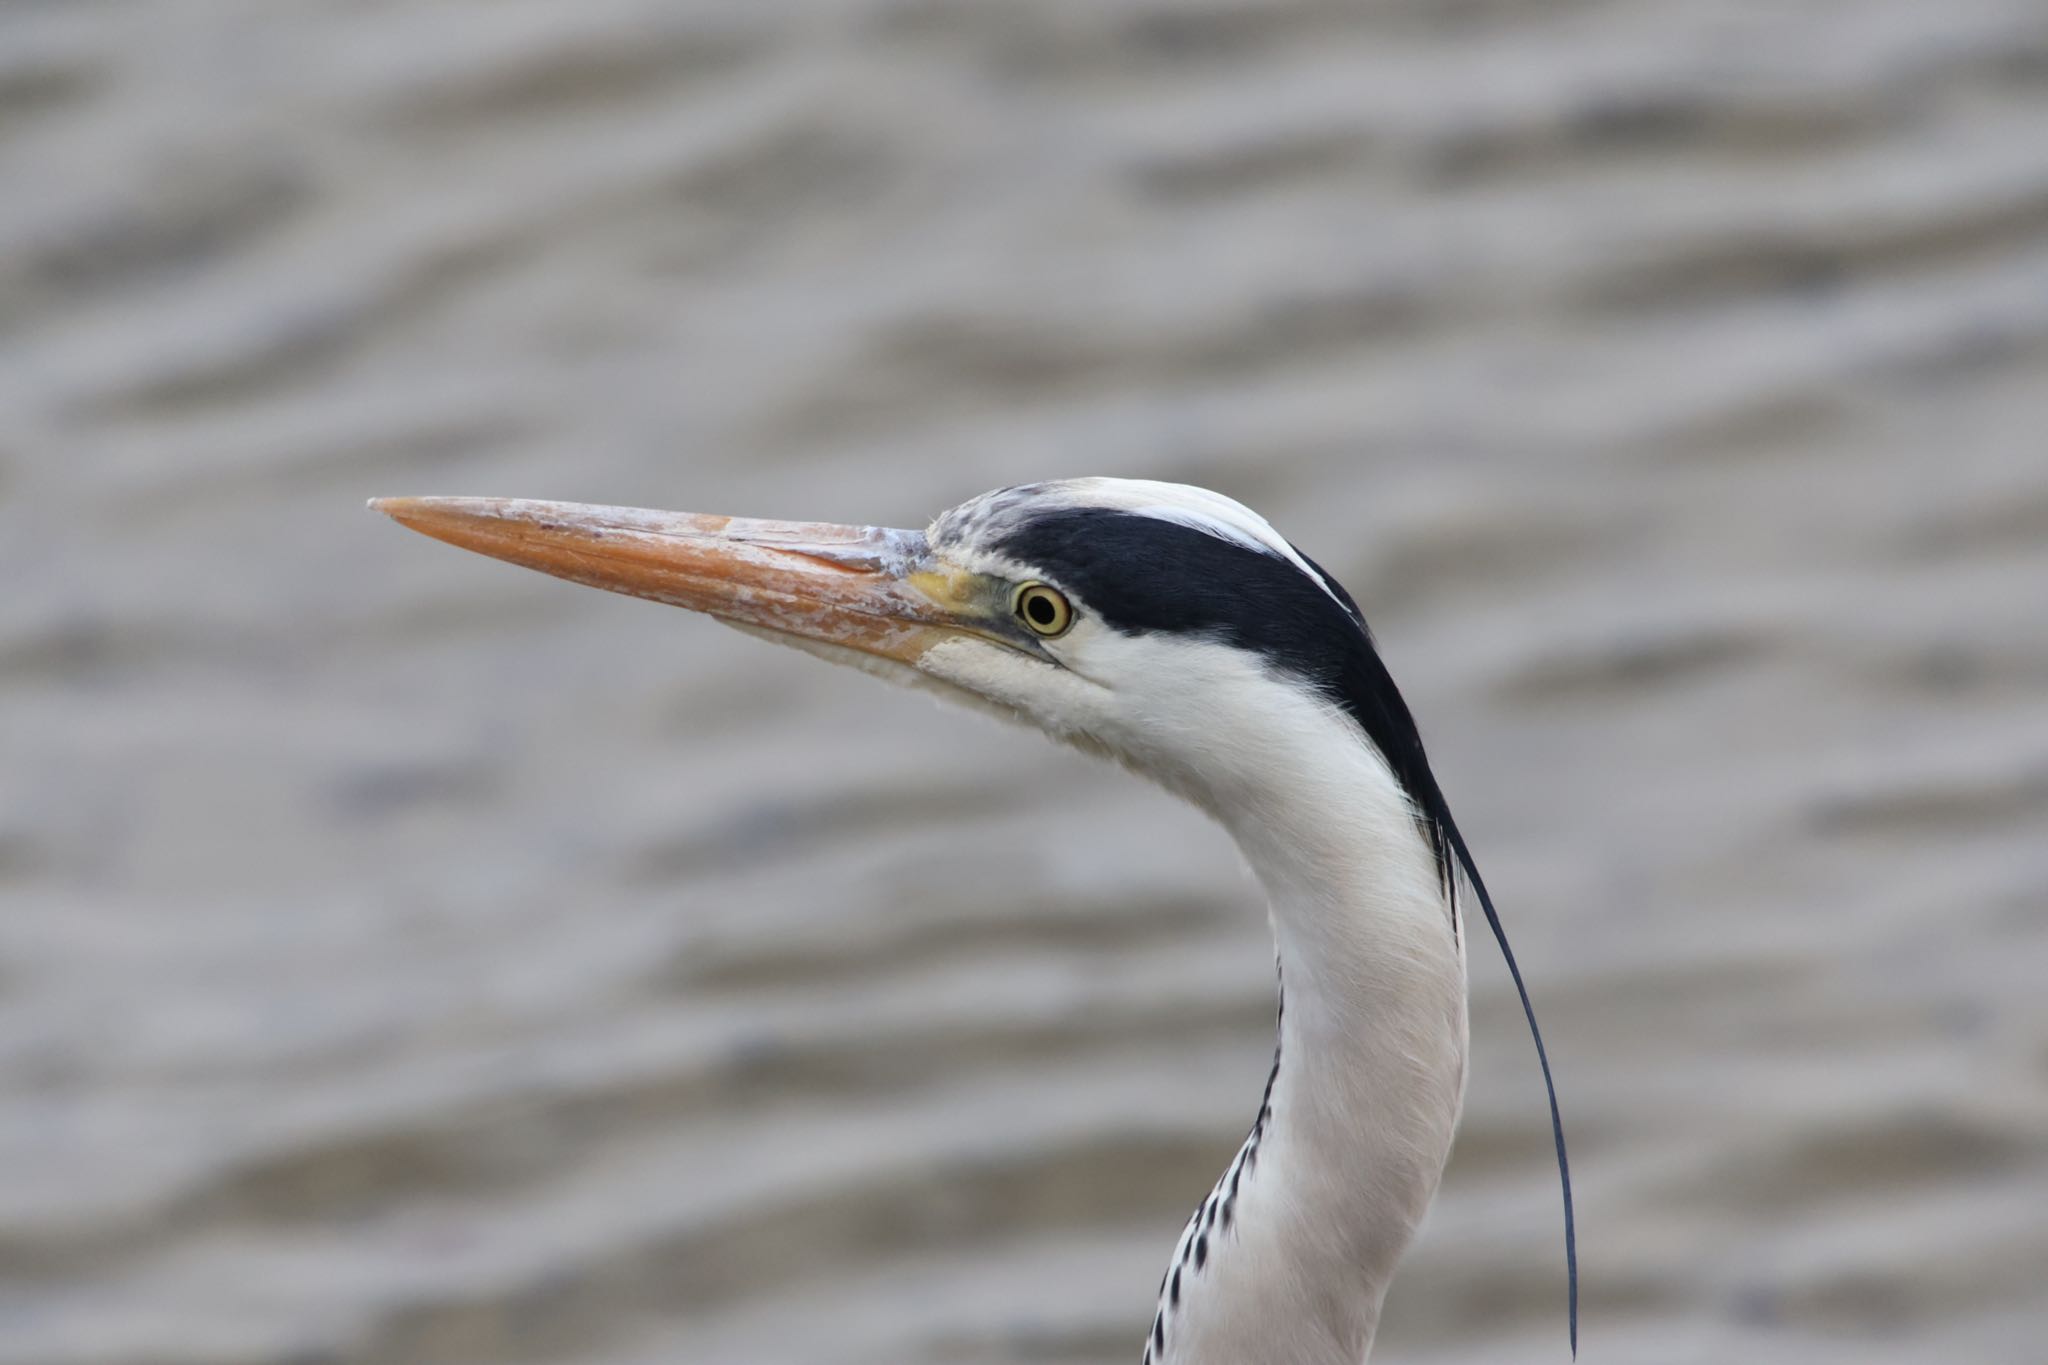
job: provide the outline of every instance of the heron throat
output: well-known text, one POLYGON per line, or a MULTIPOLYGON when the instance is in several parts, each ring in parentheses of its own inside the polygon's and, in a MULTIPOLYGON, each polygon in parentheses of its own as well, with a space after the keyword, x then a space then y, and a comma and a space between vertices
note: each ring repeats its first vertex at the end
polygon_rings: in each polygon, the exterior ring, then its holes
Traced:
POLYGON ((1370 743, 1333 717, 1327 730, 1304 724, 1261 737, 1283 782, 1234 781, 1195 797, 1228 829, 1267 894, 1281 986, 1275 1061, 1246 1141, 1186 1226, 1168 1266, 1145 1350, 1148 1365, 1360 1365, 1370 1350, 1387 1286, 1440 1181, 1462 1104, 1468 1038, 1464 952, 1457 916, 1432 840, 1393 769, 1370 743))

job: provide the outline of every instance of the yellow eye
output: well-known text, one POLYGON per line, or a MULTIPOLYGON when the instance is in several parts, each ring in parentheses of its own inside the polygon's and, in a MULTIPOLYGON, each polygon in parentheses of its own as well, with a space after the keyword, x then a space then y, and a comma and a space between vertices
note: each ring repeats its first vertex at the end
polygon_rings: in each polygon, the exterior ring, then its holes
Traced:
POLYGON ((1031 583, 1023 586, 1017 592, 1014 603, 1015 613, 1032 632, 1042 637, 1051 638, 1064 634, 1072 625, 1073 613, 1070 603, 1060 592, 1042 583, 1031 583))

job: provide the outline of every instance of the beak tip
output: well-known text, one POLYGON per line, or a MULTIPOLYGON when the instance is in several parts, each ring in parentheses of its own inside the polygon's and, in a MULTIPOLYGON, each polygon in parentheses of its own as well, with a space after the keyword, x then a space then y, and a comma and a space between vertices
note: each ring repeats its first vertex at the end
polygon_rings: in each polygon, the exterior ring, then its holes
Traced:
POLYGON ((459 510, 450 505, 473 500, 426 497, 378 497, 368 499, 366 505, 369 510, 387 516, 403 525, 414 527, 437 511, 459 510))

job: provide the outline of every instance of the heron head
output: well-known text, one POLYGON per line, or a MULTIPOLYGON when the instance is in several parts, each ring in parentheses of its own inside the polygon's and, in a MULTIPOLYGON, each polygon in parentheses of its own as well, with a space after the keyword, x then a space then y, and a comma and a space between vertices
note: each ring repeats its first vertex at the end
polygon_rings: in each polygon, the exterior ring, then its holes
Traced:
POLYGON ((1212 808, 1273 773, 1276 752, 1333 732, 1370 741, 1421 808, 1435 795, 1414 729, 1349 595, 1248 507, 1209 490, 1152 481, 1088 478, 997 489, 943 513, 924 531, 750 519, 523 500, 468 498, 384 499, 372 505, 406 525, 457 545, 579 582, 690 608, 782 643, 1028 722, 1063 741, 1113 757, 1212 808))

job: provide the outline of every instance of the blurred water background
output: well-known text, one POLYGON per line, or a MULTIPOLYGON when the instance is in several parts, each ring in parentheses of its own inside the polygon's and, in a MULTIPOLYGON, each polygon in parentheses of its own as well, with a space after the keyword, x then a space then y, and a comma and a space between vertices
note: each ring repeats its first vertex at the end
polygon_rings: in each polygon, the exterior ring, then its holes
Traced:
MULTIPOLYGON (((1578 1165, 1589 1362, 2048 1362, 2048 9, 2038 0, 1200 0, 494 0, 8 0, 0 15, 0 1352, 4 1365, 1134 1362, 1171 1240, 1249 1123, 1271 1050, 1272 967, 1257 896, 1220 836, 1166 798, 1045 743, 652 605, 587 592, 426 543, 361 509, 372 494, 489 493, 906 525, 989 486, 1084 472, 1194 480, 1250 501, 1349 584, 1373 620, 1514 933, 1549 1033, 1578 1165)), ((1539 1079, 1502 969, 1474 950, 1476 1061, 1465 1128, 1438 1208, 1394 1289, 1379 1359, 1430 1363, 1565 1359, 1557 1203, 1539 1079)))

